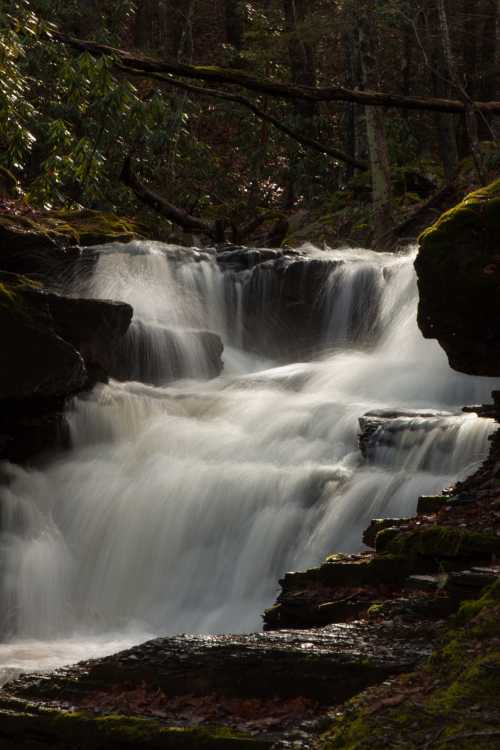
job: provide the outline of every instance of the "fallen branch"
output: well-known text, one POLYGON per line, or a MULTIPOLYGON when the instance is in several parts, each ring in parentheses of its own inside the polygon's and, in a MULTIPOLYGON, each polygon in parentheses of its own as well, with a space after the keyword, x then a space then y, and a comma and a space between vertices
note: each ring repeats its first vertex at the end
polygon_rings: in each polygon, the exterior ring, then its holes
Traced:
MULTIPOLYGON (((222 220, 218 220, 213 223, 208 223, 194 216, 183 209, 173 205, 157 192, 142 183, 134 173, 132 167, 132 159, 129 155, 125 160, 120 177, 123 183, 132 190, 140 201, 178 226, 182 228, 184 232, 191 232, 205 235, 217 243, 223 243, 226 238, 227 223, 222 220)), ((270 218, 271 214, 267 213, 261 213, 240 228, 231 223, 232 238, 233 242, 238 243, 243 241, 260 227, 266 221, 270 218)))
POLYGON ((200 233, 208 236, 215 241, 221 241, 220 234, 220 230, 218 224, 209 224, 193 216, 184 210, 176 207, 155 191, 141 183, 137 176, 133 173, 131 156, 128 156, 125 160, 120 177, 124 184, 133 190, 138 199, 146 205, 150 207, 173 223, 181 227, 184 232, 189 232, 200 233))
MULTIPOLYGON (((359 170, 366 171, 369 165, 351 157, 338 149, 327 146, 288 127, 275 117, 263 110, 250 100, 243 96, 209 88, 204 88, 192 85, 162 74, 151 73, 148 77, 165 83, 173 87, 199 95, 230 101, 241 105, 252 111, 258 118, 268 122, 292 139, 304 146, 343 162, 347 163, 359 170)), ((119 67, 129 74, 144 76, 142 71, 123 66, 120 62, 119 67)))
MULTIPOLYGON (((465 114, 466 107, 463 101, 428 97, 411 97, 366 90, 352 90, 341 86, 325 87, 309 87, 279 82, 263 77, 254 77, 240 70, 211 66, 197 66, 133 55, 123 50, 65 35, 59 32, 51 32, 51 38, 80 51, 97 56, 109 55, 123 68, 132 69, 136 74, 139 70, 145 78, 153 74, 169 74, 186 78, 237 85, 246 89, 277 98, 292 100, 304 100, 318 102, 349 102, 367 106, 443 112, 465 114)), ((473 102, 474 109, 479 112, 500 113, 500 100, 487 102, 473 102)))

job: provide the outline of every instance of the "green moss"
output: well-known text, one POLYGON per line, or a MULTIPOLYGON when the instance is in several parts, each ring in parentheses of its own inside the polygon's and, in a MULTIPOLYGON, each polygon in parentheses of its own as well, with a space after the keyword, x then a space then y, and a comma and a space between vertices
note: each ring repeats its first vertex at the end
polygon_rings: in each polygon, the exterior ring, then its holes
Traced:
POLYGON ((476 235, 486 251, 496 246, 497 234, 500 229, 500 179, 466 196, 462 202, 445 213, 419 237, 419 242, 423 251, 429 251, 437 254, 448 253, 453 250, 454 244, 461 242, 465 233, 476 235))
POLYGON ((367 615, 368 619, 377 617, 383 613, 384 609, 384 602, 376 602, 371 605, 367 611, 367 615))
MULTIPOLYGON (((320 568, 308 572, 308 580, 313 580, 311 574, 314 574, 314 581, 319 580, 326 585, 337 586, 353 586, 376 585, 402 583, 412 571, 408 558, 401 555, 386 554, 355 560, 351 560, 341 555, 330 556, 320 568)), ((297 583, 304 583, 300 578, 296 578, 297 583)))
POLYGON ((346 705, 320 740, 318 746, 322 750, 383 750, 388 747, 409 750, 431 747, 435 750, 446 750, 451 747, 475 750, 492 750, 500 745, 498 734, 488 735, 488 732, 498 732, 497 718, 500 714, 500 580, 485 591, 479 601, 463 603, 460 611, 443 637, 439 647, 420 672, 403 678, 389 690, 381 693, 379 687, 358 697, 346 705), (395 699, 400 705, 392 706, 390 701, 395 699))
POLYGON ((76 211, 62 210, 52 212, 14 215, 6 214, 0 215, 0 227, 16 236, 26 233, 35 235, 65 244, 75 244, 90 245, 108 241, 128 241, 139 235, 137 224, 131 220, 110 213, 88 210, 76 211))
POLYGON ((15 313, 19 315, 25 315, 29 313, 30 309, 30 305, 26 303, 25 293, 35 290, 41 289, 41 284, 32 280, 25 276, 0 271, 0 308, 6 309, 11 313, 15 313))
POLYGON ((16 747, 17 739, 36 734, 44 738, 44 743, 40 746, 79 749, 107 750, 113 747, 147 748, 153 750, 193 750, 200 748, 207 750, 264 750, 273 744, 267 740, 252 737, 227 727, 211 726, 190 728, 165 726, 158 720, 140 717, 116 715, 97 716, 84 712, 72 712, 41 709, 35 706, 17 701, 7 701, 0 711, 0 719, 3 731, 2 736, 12 737, 12 744, 6 747, 16 747))
MULTIPOLYGON (((418 556, 438 559, 443 558, 455 558, 475 560, 487 560, 500 552, 500 538, 493 534, 470 531, 464 528, 447 527, 435 525, 429 527, 401 533, 388 538, 387 545, 383 545, 388 552, 410 558, 414 558, 418 556)), ((383 535, 391 531, 390 529, 385 532, 380 532, 377 536, 377 547, 379 544, 379 539, 384 540, 383 535)))

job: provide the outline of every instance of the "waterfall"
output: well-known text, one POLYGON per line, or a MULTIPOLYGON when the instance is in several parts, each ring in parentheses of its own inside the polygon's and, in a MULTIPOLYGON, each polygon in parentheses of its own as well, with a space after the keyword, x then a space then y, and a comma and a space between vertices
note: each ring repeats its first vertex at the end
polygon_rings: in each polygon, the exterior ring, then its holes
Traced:
POLYGON ((38 470, 6 466, 11 482, 2 489, 0 543, 2 575, 0 668, 13 669, 22 664, 55 665, 164 633, 242 631, 259 628, 259 614, 273 602, 279 577, 287 570, 318 564, 329 552, 359 550, 361 533, 372 517, 413 514, 419 494, 436 492, 469 471, 486 455, 493 422, 460 413, 462 404, 487 400, 494 383, 452 372, 437 342, 423 340, 416 324, 417 292, 413 269, 414 251, 393 255, 357 250, 320 251, 309 246, 284 263, 301 263, 296 286, 303 291, 311 273, 324 279, 315 291, 315 314, 321 328, 313 359, 275 364, 254 334, 252 351, 242 349, 249 331, 248 300, 252 289, 252 324, 263 324, 275 304, 272 260, 240 272, 221 268, 214 252, 189 251, 156 243, 102 246, 94 273, 69 290, 92 297, 121 299, 134 305, 136 319, 120 356, 128 365, 118 378, 75 400, 69 415, 74 450, 38 470), (219 335, 224 343, 224 372, 215 379, 199 334, 219 335), (369 412, 375 423, 364 458, 358 447, 359 419, 369 412), (177 365, 172 369, 172 340, 176 348, 177 365))

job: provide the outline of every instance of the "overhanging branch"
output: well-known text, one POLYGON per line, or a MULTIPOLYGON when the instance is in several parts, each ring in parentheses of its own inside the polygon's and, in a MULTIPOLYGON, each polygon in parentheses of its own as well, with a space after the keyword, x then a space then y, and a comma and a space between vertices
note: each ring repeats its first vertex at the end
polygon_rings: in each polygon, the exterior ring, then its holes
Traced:
MULTIPOLYGON (((169 74, 187 78, 234 85, 276 98, 291 100, 304 100, 318 102, 348 102, 368 106, 465 114, 465 105, 463 101, 426 97, 410 97, 365 90, 351 90, 341 86, 327 87, 308 87, 278 82, 268 78, 251 76, 240 70, 210 66, 198 66, 137 56, 123 50, 65 35, 54 31, 51 37, 82 52, 87 52, 95 56, 110 55, 122 68, 131 69, 136 73, 140 71, 145 78, 153 74, 169 74)), ((473 102, 474 109, 479 112, 500 113, 500 101, 473 102)))
POLYGON ((140 201, 165 217, 170 221, 181 227, 183 231, 197 233, 209 236, 213 240, 219 240, 216 226, 207 223, 193 216, 184 210, 176 207, 155 191, 143 184, 134 173, 132 169, 132 161, 129 155, 124 163, 121 175, 121 179, 127 187, 131 188, 140 201))
MULTIPOLYGON (((147 76, 165 83, 175 88, 195 94, 229 101, 239 104, 252 111, 258 118, 270 123, 277 129, 305 147, 330 156, 335 159, 349 164, 355 168, 365 172, 368 168, 367 164, 351 157, 338 149, 325 145, 288 127, 277 118, 263 110, 249 99, 243 96, 209 88, 204 88, 183 82, 164 74, 152 73, 147 76)), ((120 68, 130 74, 143 76, 142 71, 124 67, 119 63, 120 68)))

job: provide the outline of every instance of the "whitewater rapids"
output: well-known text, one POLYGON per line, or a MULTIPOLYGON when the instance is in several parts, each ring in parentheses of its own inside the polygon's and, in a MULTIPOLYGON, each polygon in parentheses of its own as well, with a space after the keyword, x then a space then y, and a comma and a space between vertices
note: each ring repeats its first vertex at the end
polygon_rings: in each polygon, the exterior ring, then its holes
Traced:
POLYGON ((225 342, 223 375, 209 382, 195 377, 161 385, 113 381, 74 401, 69 414, 74 450, 37 470, 6 466, 12 482, 1 490, 0 556, 2 569, 0 671, 5 677, 19 670, 50 667, 121 648, 157 634, 184 632, 243 632, 260 628, 260 613, 274 602, 278 580, 285 571, 315 565, 333 551, 359 551, 361 532, 373 517, 414 514, 418 495, 436 492, 469 472, 486 455, 493 422, 459 412, 464 404, 488 401, 494 382, 452 372, 437 342, 423 340, 416 324, 417 291, 413 268, 414 251, 393 255, 357 250, 322 251, 306 246, 303 256, 333 261, 331 274, 317 296, 324 315, 323 352, 312 361, 279 366, 242 348, 241 298, 252 271, 223 273, 212 254, 202 255, 193 262, 178 262, 179 248, 154 243, 103 246, 94 276, 71 290, 92 297, 119 299, 133 304, 141 349, 130 353, 161 364, 162 351, 157 332, 166 326, 174 331, 189 373, 205 373, 204 351, 193 344, 192 329, 214 330, 225 342), (358 449, 359 420, 367 411, 387 409, 419 410, 420 415, 399 416, 390 442, 382 440, 367 462, 358 449))

